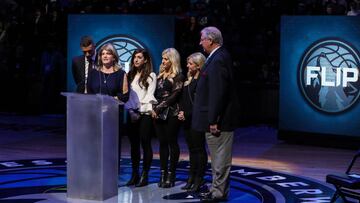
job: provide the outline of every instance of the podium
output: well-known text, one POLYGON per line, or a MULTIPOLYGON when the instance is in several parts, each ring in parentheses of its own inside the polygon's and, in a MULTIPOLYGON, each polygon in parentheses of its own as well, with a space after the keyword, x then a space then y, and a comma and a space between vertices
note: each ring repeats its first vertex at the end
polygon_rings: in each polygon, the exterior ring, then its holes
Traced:
POLYGON ((112 97, 105 95, 94 95, 71 93, 62 93, 67 99, 67 192, 67 197, 77 199, 96 200, 101 201, 112 197, 118 194, 118 165, 119 159, 118 154, 119 136, 119 106, 120 102, 112 97))

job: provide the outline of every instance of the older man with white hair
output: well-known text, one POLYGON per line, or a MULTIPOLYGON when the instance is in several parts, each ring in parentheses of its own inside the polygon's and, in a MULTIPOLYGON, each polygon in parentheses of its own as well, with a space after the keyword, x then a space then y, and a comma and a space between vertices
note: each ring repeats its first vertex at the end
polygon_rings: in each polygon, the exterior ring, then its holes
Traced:
POLYGON ((232 62, 229 54, 223 46, 223 40, 221 32, 215 27, 206 27, 201 32, 200 44, 208 55, 206 62, 201 71, 196 90, 196 94, 194 102, 192 124, 193 128, 198 131, 206 132, 206 141, 210 152, 212 172, 212 185, 209 192, 202 199, 203 202, 214 202, 226 200, 229 194, 230 186, 230 172, 232 161, 233 132, 236 126, 236 113, 235 109, 236 101, 236 97, 232 62))

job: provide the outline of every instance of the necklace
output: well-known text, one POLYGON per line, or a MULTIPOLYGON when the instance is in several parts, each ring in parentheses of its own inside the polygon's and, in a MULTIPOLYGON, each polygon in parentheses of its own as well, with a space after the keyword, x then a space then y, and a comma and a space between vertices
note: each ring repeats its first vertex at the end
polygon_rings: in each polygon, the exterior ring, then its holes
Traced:
POLYGON ((108 79, 109 79, 109 78, 111 74, 107 74, 103 73, 103 77, 104 79, 103 83, 106 84, 108 79))

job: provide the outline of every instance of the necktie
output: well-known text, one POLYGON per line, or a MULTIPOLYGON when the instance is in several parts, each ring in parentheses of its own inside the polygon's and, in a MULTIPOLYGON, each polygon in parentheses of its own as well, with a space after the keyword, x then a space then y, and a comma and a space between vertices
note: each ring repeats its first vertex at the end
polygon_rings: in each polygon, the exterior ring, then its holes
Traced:
POLYGON ((88 76, 90 70, 93 69, 93 61, 90 57, 90 59, 87 59, 88 65, 89 66, 85 66, 85 89, 84 93, 87 93, 87 87, 86 89, 87 84, 87 80, 88 76))

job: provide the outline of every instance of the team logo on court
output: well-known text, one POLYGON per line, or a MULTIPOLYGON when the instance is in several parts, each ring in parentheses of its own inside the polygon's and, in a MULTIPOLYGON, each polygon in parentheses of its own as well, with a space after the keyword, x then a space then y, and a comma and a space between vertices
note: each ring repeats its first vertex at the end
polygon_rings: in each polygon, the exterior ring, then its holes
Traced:
POLYGON ((98 51, 102 45, 106 44, 107 43, 112 43, 114 46, 119 56, 119 62, 126 72, 128 72, 130 63, 131 57, 133 53, 136 49, 141 48, 146 49, 145 45, 139 40, 133 37, 126 35, 112 35, 107 37, 106 37, 98 42, 96 45, 96 49, 98 53, 98 51))
MULTIPOLYGON (((320 203, 330 202, 334 190, 322 183, 309 179, 288 174, 276 172, 265 169, 261 169, 239 166, 232 166, 231 172, 230 193, 228 202, 267 203, 291 203, 295 202, 312 203, 320 203)), ((77 202, 74 200, 68 200, 66 196, 66 159, 49 159, 47 160, 34 160, 0 161, 0 203, 32 203, 39 202, 44 203, 67 202, 77 202)), ((172 200, 168 202, 199 202, 199 195, 186 192, 180 189, 184 185, 188 175, 189 162, 185 161, 180 161, 177 173, 177 179, 175 187, 164 189, 157 186, 160 177, 159 160, 154 160, 149 175, 149 185, 140 188, 126 187, 125 184, 130 178, 131 174, 131 160, 124 157, 121 161, 119 180, 118 196, 104 201, 108 203, 123 202, 163 202, 167 200, 172 200)), ((207 185, 211 185, 211 172, 210 165, 208 165, 205 178, 207 185)), ((201 190, 205 190, 209 187, 205 186, 201 190)))
POLYGON ((355 104, 359 97, 360 80, 359 79, 359 68, 360 63, 359 52, 349 43, 339 39, 322 39, 310 45, 300 61, 299 65, 298 78, 299 86, 302 93, 311 106, 323 112, 330 113, 340 113, 350 108, 355 104))

